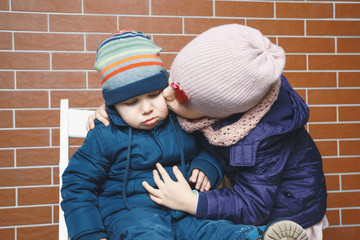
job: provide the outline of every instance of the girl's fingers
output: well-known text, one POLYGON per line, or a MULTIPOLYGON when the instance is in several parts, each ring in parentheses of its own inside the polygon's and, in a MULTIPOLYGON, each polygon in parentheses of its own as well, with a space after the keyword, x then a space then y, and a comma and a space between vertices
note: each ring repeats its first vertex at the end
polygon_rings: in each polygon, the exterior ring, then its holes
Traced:
POLYGON ((164 181, 165 182, 172 181, 171 177, 169 175, 160 163, 157 163, 156 165, 157 169, 161 176, 164 181))
POLYGON ((143 180, 142 185, 150 194, 151 195, 158 196, 159 190, 158 190, 154 188, 149 184, 145 181, 144 182, 143 180))
POLYGON ((174 166, 173 169, 174 174, 178 182, 181 182, 186 181, 186 180, 183 175, 182 173, 177 166, 174 166))

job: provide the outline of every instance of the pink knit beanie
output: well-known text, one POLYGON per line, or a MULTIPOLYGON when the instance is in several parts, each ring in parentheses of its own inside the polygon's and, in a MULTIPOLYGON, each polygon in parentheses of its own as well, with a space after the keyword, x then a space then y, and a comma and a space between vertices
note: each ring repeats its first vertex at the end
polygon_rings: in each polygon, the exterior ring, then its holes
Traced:
POLYGON ((172 82, 178 84, 189 98, 188 104, 197 111, 207 116, 215 118, 223 118, 233 114, 247 111, 256 105, 264 97, 271 87, 281 76, 285 63, 285 53, 282 48, 272 43, 257 30, 253 28, 237 24, 230 24, 216 27, 209 29, 198 36, 183 48, 176 57, 171 67, 171 78, 172 82))

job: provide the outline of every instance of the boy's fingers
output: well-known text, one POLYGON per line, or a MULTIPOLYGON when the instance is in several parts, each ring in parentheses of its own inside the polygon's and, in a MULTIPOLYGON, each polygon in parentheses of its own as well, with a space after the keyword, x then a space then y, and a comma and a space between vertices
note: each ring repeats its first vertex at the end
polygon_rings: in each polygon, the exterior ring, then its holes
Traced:
POLYGON ((193 169, 192 174, 189 180, 194 183, 196 182, 199 172, 199 170, 197 169, 193 169))
POLYGON ((196 189, 200 189, 203 183, 205 176, 205 174, 201 171, 200 170, 196 183, 196 189))

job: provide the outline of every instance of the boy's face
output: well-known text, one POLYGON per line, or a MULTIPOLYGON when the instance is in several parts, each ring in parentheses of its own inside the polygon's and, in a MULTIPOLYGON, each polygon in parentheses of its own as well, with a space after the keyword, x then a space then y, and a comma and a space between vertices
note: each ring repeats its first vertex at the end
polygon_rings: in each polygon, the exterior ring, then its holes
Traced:
POLYGON ((138 96, 117 104, 115 104, 115 108, 124 121, 130 126, 134 128, 146 130, 150 130, 154 128, 158 123, 166 118, 168 114, 168 109, 164 98, 161 90, 156 91, 138 96))
POLYGON ((204 117, 205 117, 205 115, 197 111, 191 107, 187 105, 182 104, 177 101, 174 96, 174 90, 170 85, 171 81, 169 77, 169 86, 165 89, 163 91, 163 95, 166 100, 166 103, 169 109, 176 113, 176 114, 185 118, 192 119, 198 119, 204 117))

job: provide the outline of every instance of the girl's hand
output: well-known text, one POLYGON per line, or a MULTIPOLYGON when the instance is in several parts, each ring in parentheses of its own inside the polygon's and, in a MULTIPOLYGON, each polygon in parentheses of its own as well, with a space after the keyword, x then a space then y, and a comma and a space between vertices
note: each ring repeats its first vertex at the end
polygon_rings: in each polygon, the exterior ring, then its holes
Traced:
POLYGON ((209 191, 211 187, 211 184, 208 178, 204 172, 198 169, 193 169, 192 174, 189 180, 190 180, 190 182, 196 183, 195 186, 196 189, 202 192, 205 191, 209 191))
POLYGON ((151 186, 145 181, 142 184, 144 188, 148 191, 152 200, 156 203, 167 207, 174 210, 178 210, 186 212, 190 214, 195 215, 197 206, 198 196, 193 193, 188 183, 177 166, 173 166, 173 171, 178 182, 173 181, 161 164, 157 163, 156 165, 157 169, 153 171, 155 184, 157 185, 158 189, 156 189, 151 186), (160 179, 159 172, 161 176, 160 179))
POLYGON ((109 124, 109 117, 106 111, 105 104, 103 104, 97 109, 96 109, 95 113, 89 116, 86 125, 87 132, 95 127, 94 120, 96 119, 103 123, 106 126, 110 125, 109 124))

